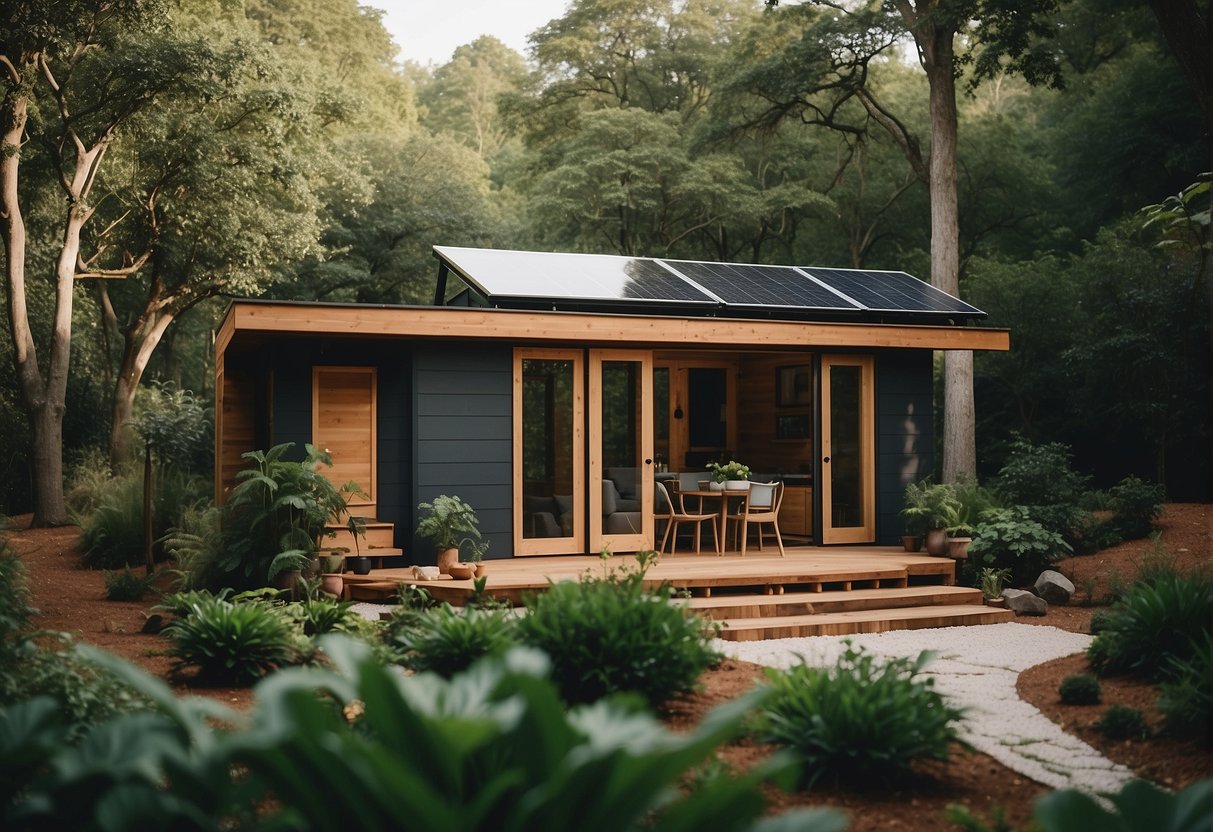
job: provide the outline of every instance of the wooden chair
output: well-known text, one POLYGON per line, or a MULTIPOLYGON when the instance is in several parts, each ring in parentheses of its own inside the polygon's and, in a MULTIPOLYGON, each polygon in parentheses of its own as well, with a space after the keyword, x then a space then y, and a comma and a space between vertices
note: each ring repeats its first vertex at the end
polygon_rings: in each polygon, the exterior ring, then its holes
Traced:
POLYGON ((655 521, 667 521, 658 551, 663 554, 668 540, 672 552, 677 546, 677 534, 679 526, 688 523, 695 523, 694 549, 697 554, 701 552, 701 530, 705 521, 711 524, 716 554, 721 554, 721 536, 718 522, 719 516, 715 513, 698 513, 688 512, 682 502, 682 495, 678 494, 677 505, 672 499, 664 484, 656 481, 655 486, 656 505, 654 515, 655 521))
POLYGON ((736 513, 727 513, 726 526, 730 521, 737 524, 740 537, 740 551, 742 556, 746 555, 748 532, 748 525, 757 524, 759 549, 763 550, 764 536, 763 524, 771 523, 781 556, 786 556, 778 526, 778 516, 784 492, 784 486, 782 482, 776 483, 751 483, 748 498, 742 502, 736 513))

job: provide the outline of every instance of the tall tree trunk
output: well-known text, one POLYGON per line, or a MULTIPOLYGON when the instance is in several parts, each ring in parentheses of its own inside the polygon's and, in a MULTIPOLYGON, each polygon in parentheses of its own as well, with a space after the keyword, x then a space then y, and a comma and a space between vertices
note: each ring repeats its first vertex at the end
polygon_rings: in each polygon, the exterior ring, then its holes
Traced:
POLYGON ((115 385, 110 450, 111 465, 114 469, 133 458, 133 448, 128 424, 133 414, 134 401, 143 375, 152 355, 159 344, 166 330, 176 316, 175 312, 165 310, 158 313, 145 312, 140 318, 125 334, 122 360, 115 385))

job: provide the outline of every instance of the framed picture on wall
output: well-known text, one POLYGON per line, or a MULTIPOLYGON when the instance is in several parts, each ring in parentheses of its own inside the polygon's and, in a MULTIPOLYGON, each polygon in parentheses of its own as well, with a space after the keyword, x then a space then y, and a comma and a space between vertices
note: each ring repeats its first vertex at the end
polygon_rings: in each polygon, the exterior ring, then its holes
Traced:
POLYGON ((803 440, 809 438, 810 424, 809 414, 776 415, 776 440, 803 440))
POLYGON ((810 364, 783 366, 776 368, 776 404, 780 407, 806 407, 812 405, 813 393, 811 383, 812 378, 810 364))

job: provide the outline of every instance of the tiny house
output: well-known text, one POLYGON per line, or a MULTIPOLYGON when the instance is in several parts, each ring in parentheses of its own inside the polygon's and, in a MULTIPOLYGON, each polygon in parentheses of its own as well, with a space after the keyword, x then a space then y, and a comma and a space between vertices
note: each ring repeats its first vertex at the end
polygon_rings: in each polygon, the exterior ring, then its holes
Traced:
POLYGON ((417 503, 443 493, 458 495, 476 507, 493 558, 638 550, 654 545, 654 483, 662 478, 705 479, 708 462, 735 459, 751 467, 754 480, 781 480, 786 490, 778 524, 785 537, 811 545, 891 543, 901 534, 902 490, 933 470, 932 366, 935 350, 1007 350, 1009 332, 976 326, 985 313, 905 273, 442 247, 434 247, 438 268, 433 306, 390 306, 239 300, 232 303, 217 335, 216 496, 220 502, 234 484, 243 452, 287 441, 326 448, 334 457, 334 481, 356 480, 367 494, 351 511, 389 525, 395 543, 414 562, 428 560, 412 539, 417 503))

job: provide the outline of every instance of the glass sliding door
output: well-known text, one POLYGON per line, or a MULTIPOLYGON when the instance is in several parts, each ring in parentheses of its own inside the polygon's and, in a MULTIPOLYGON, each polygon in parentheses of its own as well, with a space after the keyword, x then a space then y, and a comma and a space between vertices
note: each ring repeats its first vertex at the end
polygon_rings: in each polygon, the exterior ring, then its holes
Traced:
POLYGON ((519 555, 559 554, 582 551, 585 534, 585 498, 583 365, 582 352, 569 350, 518 350, 514 360, 514 533, 515 553, 519 555))
POLYGON ((822 425, 822 543, 867 543, 875 540, 875 430, 873 384, 873 359, 869 356, 823 356, 821 381, 822 425))
POLYGON ((607 545, 615 552, 634 551, 653 547, 653 384, 651 353, 639 351, 592 350, 589 354, 589 433, 587 445, 589 454, 589 550, 596 551, 607 545))

